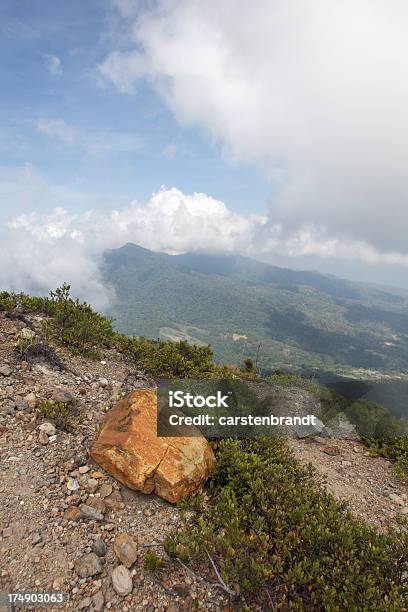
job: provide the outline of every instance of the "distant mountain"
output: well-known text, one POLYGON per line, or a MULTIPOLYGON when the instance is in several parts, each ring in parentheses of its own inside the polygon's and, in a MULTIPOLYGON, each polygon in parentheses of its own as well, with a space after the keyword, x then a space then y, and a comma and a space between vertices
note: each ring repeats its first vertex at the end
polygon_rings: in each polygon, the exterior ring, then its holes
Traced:
POLYGON ((310 271, 297 271, 270 265, 237 255, 212 255, 192 253, 174 256, 153 252, 133 244, 105 253, 103 269, 105 282, 115 288, 117 299, 109 314, 114 315, 116 328, 129 334, 176 339, 185 339, 193 343, 211 344, 217 359, 228 363, 241 363, 246 356, 255 359, 258 352, 259 365, 265 370, 279 368, 295 369, 314 368, 348 375, 359 370, 398 373, 408 373, 408 292, 352 282, 310 271))

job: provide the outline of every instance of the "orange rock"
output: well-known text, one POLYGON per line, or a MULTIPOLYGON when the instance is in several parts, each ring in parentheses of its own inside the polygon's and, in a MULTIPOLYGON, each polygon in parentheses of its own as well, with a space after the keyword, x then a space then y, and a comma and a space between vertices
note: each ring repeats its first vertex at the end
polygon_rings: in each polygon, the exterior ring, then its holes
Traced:
POLYGON ((199 488, 208 478, 209 470, 214 461, 214 456, 211 448, 205 438, 194 428, 190 428, 191 437, 157 437, 157 400, 155 392, 150 389, 141 389, 132 392, 120 401, 106 414, 99 437, 94 444, 91 454, 94 460, 118 480, 130 488, 148 494, 154 492, 165 500, 174 503, 199 488))

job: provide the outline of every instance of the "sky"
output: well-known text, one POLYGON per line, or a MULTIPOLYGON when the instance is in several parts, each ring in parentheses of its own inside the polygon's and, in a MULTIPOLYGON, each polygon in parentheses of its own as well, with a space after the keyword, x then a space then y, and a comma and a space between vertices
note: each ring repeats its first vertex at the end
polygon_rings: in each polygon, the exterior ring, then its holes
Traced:
POLYGON ((279 265, 317 270, 346 277, 408 288, 408 38, 408 5, 402 0, 261 0, 251 4, 242 0, 53 0, 0 0, 0 287, 7 289, 44 292, 68 280, 76 294, 101 308, 111 297, 100 279, 99 264, 104 251, 130 242, 172 253, 195 250, 237 252, 279 265))

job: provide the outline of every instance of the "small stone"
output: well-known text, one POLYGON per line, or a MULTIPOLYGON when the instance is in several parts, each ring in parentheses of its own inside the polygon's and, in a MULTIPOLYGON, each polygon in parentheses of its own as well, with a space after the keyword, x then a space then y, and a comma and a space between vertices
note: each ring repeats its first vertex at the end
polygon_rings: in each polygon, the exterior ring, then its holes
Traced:
POLYGON ((54 579, 52 586, 54 590, 59 591, 62 587, 64 583, 64 578, 62 577, 56 577, 58 578, 54 579))
POLYGON ((35 394, 32 392, 33 393, 29 393, 25 398, 26 403, 28 408, 31 410, 33 410, 36 406, 37 401, 36 398, 35 394))
POLYGON ((404 499, 398 495, 394 493, 391 493, 390 495, 389 493, 389 497, 393 503, 403 506, 405 505, 404 499))
POLYGON ((49 438, 49 442, 52 443, 56 442, 57 438, 57 436, 55 433, 53 436, 52 434, 49 438))
POLYGON ((39 439, 40 444, 45 446, 46 445, 48 444, 49 440, 48 436, 47 435, 44 431, 40 430, 38 439, 39 439))
POLYGON ((44 422, 46 423, 42 423, 39 427, 39 430, 43 432, 48 436, 51 436, 56 434, 56 430, 55 426, 52 423, 48 422, 44 422))
POLYGON ((35 545, 41 542, 42 540, 42 538, 40 534, 38 533, 33 533, 31 541, 32 545, 35 545))
POLYGON ((101 388, 105 388, 109 386, 109 381, 105 378, 100 378, 99 381, 99 385, 101 388))
POLYGON ((99 512, 103 514, 106 512, 106 505, 103 500, 98 497, 88 497, 87 501, 87 505, 91 506, 92 507, 99 512))
POLYGON ((82 610, 80 609, 85 609, 90 607, 92 603, 92 601, 90 597, 86 597, 78 603, 77 608, 77 609, 82 610))
POLYGON ((127 568, 124 565, 120 565, 114 569, 111 576, 112 584, 114 589, 118 595, 123 597, 130 593, 133 587, 131 574, 127 568))
POLYGON ((340 454, 340 450, 338 447, 334 446, 326 446, 321 450, 326 454, 331 456, 335 456, 340 454))
POLYGON ((408 513, 408 506, 406 506, 400 510, 400 513, 403 515, 407 515, 408 513))
POLYGON ((92 600, 95 612, 102 612, 102 611, 104 607, 104 597, 102 591, 99 591, 93 595, 92 600))
POLYGON ((90 478, 88 479, 87 479, 85 483, 85 487, 87 491, 93 494, 95 493, 99 485, 98 481, 96 479, 90 478))
POLYGON ((1 366, 0 367, 0 374, 6 377, 9 377, 12 373, 12 372, 11 368, 7 365, 3 365, 1 366))
POLYGON ((53 400, 57 403, 67 404, 72 403, 75 401, 74 395, 68 391, 63 389, 55 389, 52 394, 52 396, 53 400))
POLYGON ((79 485, 78 481, 74 478, 69 478, 67 482, 67 486, 68 490, 73 491, 75 491, 79 489, 80 488, 79 485))
POLYGON ((98 471, 93 471, 90 473, 90 477, 98 479, 100 479, 104 478, 104 474, 102 472, 98 471))
POLYGON ((82 514, 78 507, 76 506, 69 506, 64 512, 63 516, 63 520, 68 521, 72 521, 76 522, 80 520, 82 518, 82 514))
POLYGON ((101 498, 105 498, 111 494, 113 490, 112 484, 104 483, 100 486, 99 493, 101 498))
POLYGON ((91 520, 102 521, 103 519, 103 514, 99 512, 94 508, 86 504, 80 504, 79 508, 83 516, 91 520))
POLYGON ((105 502, 107 506, 117 511, 118 510, 122 507, 123 502, 122 497, 119 491, 113 491, 111 494, 104 498, 104 502, 105 502))
POLYGON ((100 557, 101 557, 105 556, 107 549, 106 543, 100 538, 99 538, 93 542, 92 549, 95 554, 100 557))
POLYGON ((132 564, 136 561, 138 552, 136 542, 126 533, 121 533, 115 538, 114 547, 114 551, 119 560, 122 562, 125 567, 130 568, 132 564))
POLYGON ((102 570, 102 566, 101 562, 99 558, 96 554, 92 552, 84 555, 79 559, 75 563, 75 568, 77 573, 81 578, 85 578, 93 576, 99 574, 102 570))
POLYGON ((86 474, 90 469, 90 467, 86 465, 82 466, 81 465, 78 469, 78 472, 81 474, 86 474))

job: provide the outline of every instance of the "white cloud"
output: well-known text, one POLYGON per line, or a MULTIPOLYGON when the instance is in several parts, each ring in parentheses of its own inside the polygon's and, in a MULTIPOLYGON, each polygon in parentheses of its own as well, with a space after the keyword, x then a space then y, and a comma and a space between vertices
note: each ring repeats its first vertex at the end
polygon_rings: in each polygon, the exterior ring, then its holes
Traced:
POLYGON ((59 57, 55 55, 46 55, 45 54, 44 59, 47 69, 52 76, 58 76, 62 74, 62 65, 61 61, 59 57))
POLYGON ((73 214, 61 208, 55 209, 52 213, 19 215, 6 224, 0 243, 0 288, 5 289, 46 292, 66 281, 71 284, 76 295, 91 302, 98 308, 105 308, 113 294, 104 286, 100 274, 99 264, 104 251, 132 242, 153 250, 177 253, 186 251, 237 252, 269 258, 282 255, 297 258, 304 256, 317 255, 322 258, 353 259, 371 264, 383 262, 408 267, 408 256, 392 252, 384 254, 363 242, 340 241, 329 237, 315 227, 286 233, 280 224, 271 225, 265 217, 257 215, 240 215, 233 212, 222 202, 202 193, 187 195, 175 188, 163 189, 144 204, 134 203, 123 208, 104 212, 94 210, 73 214))
POLYGON ((48 136, 52 138, 56 138, 61 141, 65 144, 72 146, 75 142, 76 139, 75 130, 71 125, 67 124, 64 120, 56 119, 46 120, 48 119, 39 119, 37 123, 36 127, 39 132, 48 136))
POLYGON ((242 0, 209 0, 205 2, 186 0, 158 0, 139 7, 138 18, 132 16, 129 2, 123 2, 122 15, 131 25, 132 38, 127 50, 114 49, 99 67, 100 73, 121 92, 133 93, 141 76, 147 78, 165 100, 181 123, 203 127, 213 139, 221 143, 230 159, 260 166, 275 185, 271 209, 271 223, 281 223, 286 233, 300 232, 304 226, 315 225, 342 244, 366 243, 375 252, 408 254, 408 183, 406 179, 406 161, 408 157, 408 4, 402 0, 326 0, 322 2, 307 0, 259 0, 255 4, 242 0))
POLYGON ((37 131, 51 138, 55 138, 59 140, 64 144, 70 146, 76 146, 82 150, 91 157, 101 157, 109 154, 134 152, 138 150, 142 147, 142 140, 137 134, 106 129, 107 130, 101 130, 89 128, 85 129, 76 128, 63 120, 59 119, 46 119, 42 118, 37 121, 36 127, 37 131))

